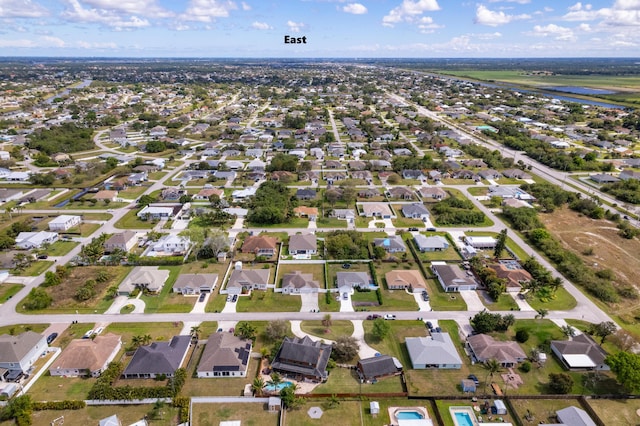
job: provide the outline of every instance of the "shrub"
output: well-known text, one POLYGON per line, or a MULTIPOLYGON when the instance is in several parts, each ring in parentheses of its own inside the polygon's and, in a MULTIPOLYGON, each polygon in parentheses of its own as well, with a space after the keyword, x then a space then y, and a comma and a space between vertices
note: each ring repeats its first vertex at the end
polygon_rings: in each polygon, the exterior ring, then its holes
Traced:
POLYGON ((518 329, 515 336, 517 342, 521 343, 525 343, 529 338, 529 334, 527 330, 525 329, 518 329))
POLYGON ((527 373, 531 370, 532 366, 530 362, 529 361, 525 361, 519 367, 522 372, 527 373))

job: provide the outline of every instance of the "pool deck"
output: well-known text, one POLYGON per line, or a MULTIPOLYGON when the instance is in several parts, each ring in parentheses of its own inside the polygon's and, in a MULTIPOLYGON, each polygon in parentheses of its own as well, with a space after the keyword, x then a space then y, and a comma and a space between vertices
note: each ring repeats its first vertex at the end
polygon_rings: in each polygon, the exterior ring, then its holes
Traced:
POLYGON ((428 411, 426 407, 418 406, 406 406, 400 407, 394 406, 396 407, 389 407, 388 412, 391 426, 400 424, 396 416, 396 412, 409 411, 414 411, 419 413, 424 416, 424 419, 416 420, 405 420, 405 422, 418 422, 422 420, 424 425, 433 425, 433 421, 430 419, 428 411))
POLYGON ((455 426, 459 426, 458 422, 455 416, 455 413, 465 413, 469 414, 469 416, 474 426, 478 426, 479 424, 473 409, 471 406, 453 406, 448 408, 452 419, 455 426))

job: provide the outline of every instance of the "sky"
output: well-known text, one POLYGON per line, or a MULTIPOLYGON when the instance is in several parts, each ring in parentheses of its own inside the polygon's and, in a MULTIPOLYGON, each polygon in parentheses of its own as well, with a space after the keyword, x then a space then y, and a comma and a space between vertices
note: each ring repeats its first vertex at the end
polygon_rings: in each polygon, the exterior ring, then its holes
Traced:
POLYGON ((566 57, 640 57, 640 0, 596 0, 589 2, 557 0, 485 0, 480 2, 452 0, 70 0, 0 0, 0 56, 113 57, 180 57, 377 58, 437 58, 566 57), (306 44, 284 44, 285 35, 306 38, 306 44))

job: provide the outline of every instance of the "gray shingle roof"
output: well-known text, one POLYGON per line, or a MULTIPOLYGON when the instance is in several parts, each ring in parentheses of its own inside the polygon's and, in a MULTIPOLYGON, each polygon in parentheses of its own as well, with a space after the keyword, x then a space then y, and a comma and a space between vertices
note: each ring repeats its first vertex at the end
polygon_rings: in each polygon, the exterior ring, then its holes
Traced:
POLYGON ((230 333, 214 333, 208 337, 208 341, 197 368, 197 372, 220 371, 231 371, 235 372, 240 371, 246 371, 252 347, 251 341, 239 338, 230 333))
POLYGON ((365 380, 369 380, 390 375, 395 374, 402 370, 396 363, 398 361, 388 355, 383 355, 374 357, 363 359, 358 362, 358 368, 365 380))
POLYGON ((0 336, 0 362, 7 363, 18 363, 32 350, 35 345, 43 339, 43 335, 31 331, 27 331, 16 336, 5 334, 0 336))
POLYGON ((326 368, 333 346, 325 344, 320 341, 315 342, 307 336, 302 338, 292 337, 285 337, 281 346, 272 363, 272 369, 292 374, 298 374, 317 378, 319 380, 325 380, 328 374, 326 368))
POLYGON ((431 338, 425 337, 408 337, 405 341, 409 355, 414 366, 424 364, 428 365, 457 364, 462 364, 462 361, 448 333, 432 333, 431 338))
POLYGON ((174 336, 169 342, 155 342, 147 346, 142 346, 137 349, 132 359, 123 374, 125 375, 148 374, 172 374, 178 369, 189 347, 191 340, 191 336, 187 335, 174 336))

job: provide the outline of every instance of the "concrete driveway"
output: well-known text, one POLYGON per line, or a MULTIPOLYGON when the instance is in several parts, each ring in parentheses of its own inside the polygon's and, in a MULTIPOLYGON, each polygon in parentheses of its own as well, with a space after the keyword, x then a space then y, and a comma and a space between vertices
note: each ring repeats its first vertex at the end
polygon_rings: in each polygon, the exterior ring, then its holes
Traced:
POLYGON ((485 309, 485 307, 476 291, 462 291, 454 295, 458 296, 463 298, 467 305, 467 310, 472 312, 477 311, 481 311, 485 309))
MULTIPOLYGON (((300 295, 302 303, 301 307, 300 312, 310 312, 315 311, 319 309, 318 299, 319 295, 318 293, 312 293, 308 294, 302 294, 300 295)), ((291 297, 297 297, 295 296, 288 296, 291 297)))
POLYGON ((362 320, 351 320, 354 327, 354 331, 352 335, 358 341, 359 345, 359 350, 358 352, 360 359, 369 358, 374 357, 378 351, 371 347, 366 344, 364 336, 365 334, 362 320))
POLYGON ((351 292, 340 292, 342 293, 338 293, 339 298, 340 302, 340 312, 355 312, 353 307, 352 305, 351 296, 351 292), (347 299, 343 298, 344 293, 348 294, 347 295, 347 299))
POLYGON ((130 313, 144 313, 145 306, 145 302, 139 299, 135 298, 133 299, 126 296, 117 296, 113 303, 107 310, 104 314, 119 314, 122 308, 127 305, 134 305, 134 310, 130 313))
POLYGON ((432 310, 431 306, 429 301, 424 301, 421 293, 413 293, 414 298, 419 307, 419 311, 424 312, 428 312, 432 310))

